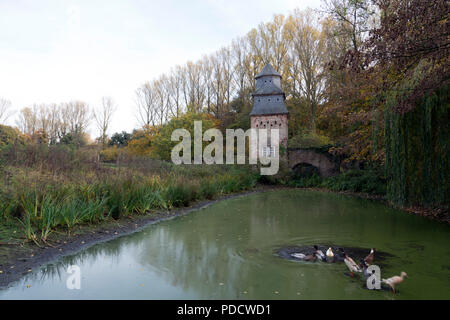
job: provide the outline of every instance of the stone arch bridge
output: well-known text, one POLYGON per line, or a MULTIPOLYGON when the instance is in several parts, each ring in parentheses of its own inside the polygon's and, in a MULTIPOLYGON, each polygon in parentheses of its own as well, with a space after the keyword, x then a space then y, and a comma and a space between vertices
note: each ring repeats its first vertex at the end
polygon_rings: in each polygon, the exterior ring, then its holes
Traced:
POLYGON ((310 171, 318 173, 320 176, 325 177, 333 176, 339 172, 339 163, 331 157, 333 156, 315 150, 310 148, 288 148, 288 162, 290 170, 296 170, 300 168, 309 168, 310 171))

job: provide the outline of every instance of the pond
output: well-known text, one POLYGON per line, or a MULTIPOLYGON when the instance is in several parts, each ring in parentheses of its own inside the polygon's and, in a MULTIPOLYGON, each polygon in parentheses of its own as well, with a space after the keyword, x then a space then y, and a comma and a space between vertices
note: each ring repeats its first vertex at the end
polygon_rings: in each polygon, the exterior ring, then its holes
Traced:
POLYGON ((151 225, 136 233, 95 245, 72 256, 67 256, 46 265, 0 292, 0 299, 450 299, 450 229, 445 225, 395 210, 377 202, 331 193, 301 190, 279 190, 244 196, 218 202, 208 207, 175 219, 151 225), (397 287, 398 292, 368 290, 361 275, 351 278, 344 263, 334 263, 294 261, 279 256, 280 249, 294 246, 311 246, 315 244, 363 248, 376 247, 385 258, 380 265, 382 279, 405 272, 409 277, 397 287), (68 290, 66 286, 68 265, 79 265, 81 273, 81 289, 68 290))

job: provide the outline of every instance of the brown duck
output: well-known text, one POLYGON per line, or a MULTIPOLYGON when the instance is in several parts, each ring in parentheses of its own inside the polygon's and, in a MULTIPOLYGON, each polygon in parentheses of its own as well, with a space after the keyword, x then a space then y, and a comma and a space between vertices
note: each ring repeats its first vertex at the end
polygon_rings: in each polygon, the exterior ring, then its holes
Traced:
POLYGON ((368 255, 364 258, 364 262, 368 263, 367 264, 367 265, 371 265, 373 263, 374 257, 374 253, 376 250, 376 248, 372 248, 369 254, 370 255, 368 255))
POLYGON ((304 261, 315 262, 317 259, 317 257, 315 253, 306 255, 305 256, 303 259, 304 261))

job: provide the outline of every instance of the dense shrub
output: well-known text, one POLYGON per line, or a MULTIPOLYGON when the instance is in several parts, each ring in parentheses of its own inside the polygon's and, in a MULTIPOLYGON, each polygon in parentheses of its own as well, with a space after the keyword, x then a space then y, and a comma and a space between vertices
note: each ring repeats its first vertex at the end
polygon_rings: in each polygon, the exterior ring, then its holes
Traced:
POLYGON ((122 150, 115 146, 112 147, 110 147, 106 148, 100 152, 100 160, 103 162, 116 162, 122 150))
POLYGON ((314 174, 306 177, 295 177, 288 183, 290 186, 301 187, 313 187, 326 188, 333 191, 345 191, 358 192, 382 195, 386 195, 386 180, 377 170, 350 170, 336 176, 327 178, 322 178, 318 175, 314 174))
POLYGON ((21 133, 18 129, 8 126, 4 125, 0 125, 0 149, 8 145, 17 144, 24 144, 31 139, 28 137, 21 133))
POLYGON ((323 186, 331 190, 336 191, 348 191, 368 193, 377 194, 386 194, 386 180, 379 174, 373 170, 350 170, 337 176, 328 178, 324 180, 323 186))
POLYGON ((291 148, 313 148, 326 146, 330 146, 333 142, 327 137, 316 133, 308 132, 304 132, 306 133, 301 133, 293 137, 288 140, 288 147, 291 148))

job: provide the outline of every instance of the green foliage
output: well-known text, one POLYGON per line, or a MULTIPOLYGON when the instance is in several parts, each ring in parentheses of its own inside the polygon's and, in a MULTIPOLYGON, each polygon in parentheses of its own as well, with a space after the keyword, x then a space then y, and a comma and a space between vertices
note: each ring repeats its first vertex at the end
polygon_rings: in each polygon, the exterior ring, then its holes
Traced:
MULTIPOLYGON (((154 144, 154 152, 160 159, 165 160, 171 160, 171 152, 174 146, 180 142, 171 141, 171 137, 172 133, 175 129, 184 129, 188 130, 191 136, 191 141, 192 149, 191 154, 193 158, 194 154, 193 150, 194 142, 194 121, 202 121, 202 134, 207 130, 216 126, 213 118, 209 115, 201 113, 187 113, 177 118, 173 118, 166 124, 161 127, 158 133, 155 137, 153 142, 154 144)), ((210 143, 207 142, 203 142, 203 147, 210 143)))
POLYGON ((388 179, 388 187, 387 191, 388 199, 393 203, 399 205, 430 205, 449 206, 450 200, 450 140, 449 121, 450 117, 449 94, 449 87, 447 86, 424 98, 412 111, 402 114, 395 112, 398 98, 395 91, 387 97, 389 106, 386 111, 385 117, 386 121, 385 131, 386 141, 386 175, 388 179))
POLYGON ((350 170, 339 175, 327 178, 323 178, 316 174, 313 174, 309 176, 303 177, 294 176, 292 180, 289 181, 288 185, 296 187, 300 187, 307 188, 311 187, 324 188, 334 191, 345 191, 358 192, 383 195, 386 194, 386 180, 382 177, 380 173, 374 170, 350 170))
POLYGON ((0 125, 0 149, 8 145, 17 144, 25 144, 27 140, 26 136, 21 133, 18 129, 8 126, 4 125, 0 125))
POLYGON ((109 146, 123 147, 127 146, 132 137, 133 136, 125 131, 120 132, 122 133, 114 133, 111 137, 109 141, 109 146))
POLYGON ((187 206, 193 201, 195 201, 198 196, 198 194, 196 186, 188 186, 184 184, 177 184, 175 185, 169 185, 163 194, 163 199, 165 200, 169 207, 180 207, 187 206))
POLYGON ((288 147, 293 148, 314 148, 326 146, 330 146, 332 145, 332 141, 327 137, 326 136, 315 133, 309 132, 305 132, 297 135, 293 137, 288 140, 288 147))
POLYGON ((381 175, 381 174, 373 170, 350 170, 337 176, 328 178, 323 182, 323 186, 333 191, 348 191, 382 195, 386 194, 386 180, 381 175))
POLYGON ((81 147, 87 145, 88 143, 88 138, 86 134, 82 133, 68 133, 61 138, 59 143, 65 145, 72 145, 77 147, 81 147))
POLYGON ((219 193, 219 189, 218 186, 210 181, 206 180, 207 181, 202 181, 199 191, 200 197, 210 200, 214 198, 215 195, 219 193))
POLYGON ((324 187, 324 179, 322 179, 319 175, 313 174, 314 175, 303 177, 295 177, 293 180, 289 181, 289 186, 304 188, 319 187, 324 187))
POLYGON ((116 162, 121 152, 121 148, 120 150, 117 146, 112 146, 114 147, 110 147, 106 148, 100 152, 100 158, 102 162, 116 162))
POLYGON ((286 106, 289 112, 289 133, 290 137, 305 133, 306 129, 310 127, 311 123, 311 115, 310 108, 305 98, 295 98, 291 98, 286 100, 286 106))
POLYGON ((230 111, 221 120, 222 125, 221 128, 236 129, 242 129, 245 131, 250 128, 250 114, 252 107, 252 101, 248 98, 251 96, 252 90, 251 88, 245 88, 243 91, 238 93, 237 97, 232 100, 229 105, 230 111))

